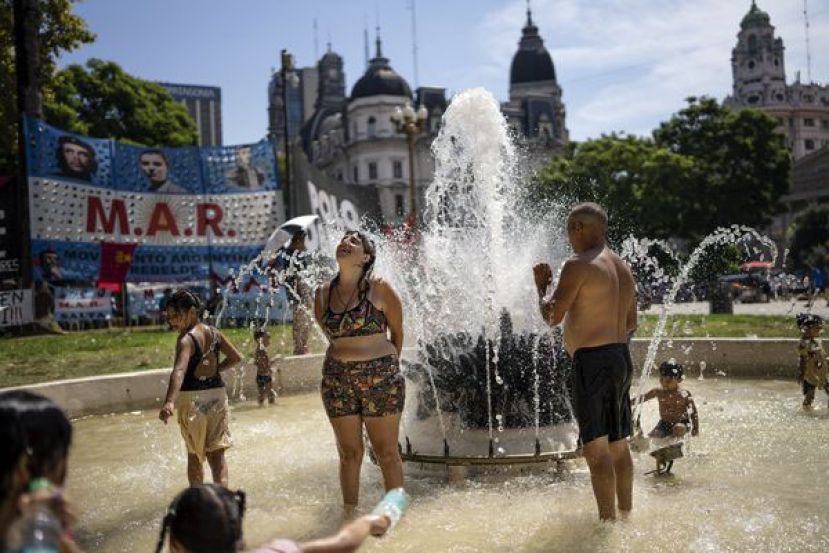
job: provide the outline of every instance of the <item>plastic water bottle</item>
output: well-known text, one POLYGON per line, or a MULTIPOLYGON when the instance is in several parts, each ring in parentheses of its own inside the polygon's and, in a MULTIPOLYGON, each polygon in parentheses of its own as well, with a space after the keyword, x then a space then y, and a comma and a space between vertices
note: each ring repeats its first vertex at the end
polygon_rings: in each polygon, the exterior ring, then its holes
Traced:
POLYGON ((39 505, 32 508, 14 522, 8 530, 7 550, 12 553, 59 553, 61 537, 63 531, 60 522, 48 507, 39 505))
POLYGON ((390 523, 387 533, 393 529, 404 513, 409 503, 409 498, 404 489, 402 487, 389 490, 373 510, 371 514, 381 516, 385 516, 389 519, 390 523))

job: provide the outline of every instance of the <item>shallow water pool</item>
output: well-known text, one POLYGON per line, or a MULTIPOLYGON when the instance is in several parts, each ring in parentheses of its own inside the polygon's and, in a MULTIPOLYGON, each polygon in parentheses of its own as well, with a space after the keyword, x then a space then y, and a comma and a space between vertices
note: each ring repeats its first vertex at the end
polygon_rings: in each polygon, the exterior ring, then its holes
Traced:
MULTIPOLYGON (((817 410, 807 415, 799 410, 800 392, 795 382, 720 379, 688 380, 700 411, 701 436, 692 440, 668 477, 644 476, 654 466, 648 454, 634 454, 635 469, 634 514, 626 523, 598 524, 587 469, 582 461, 572 462, 563 474, 553 470, 527 475, 488 474, 450 485, 440 474, 410 471, 407 486, 413 501, 403 521, 387 539, 369 541, 363 551, 508 552, 829 551, 829 415, 824 394, 816 399, 817 410)), ((318 393, 281 397, 278 406, 260 409, 251 403, 235 404, 231 424, 235 445, 228 453, 231 486, 249 492, 245 534, 250 548, 276 535, 304 539, 333 533, 341 521, 336 452, 318 393)), ((152 411, 76 419, 68 490, 83 512, 76 531, 80 542, 90 552, 154 551, 161 518, 171 498, 186 485, 184 448, 176 424, 163 425, 152 411)), ((361 507, 368 511, 382 494, 379 470, 366 460, 363 473, 361 507)), ((642 419, 646 431, 657 422, 656 403, 648 402, 642 419)))

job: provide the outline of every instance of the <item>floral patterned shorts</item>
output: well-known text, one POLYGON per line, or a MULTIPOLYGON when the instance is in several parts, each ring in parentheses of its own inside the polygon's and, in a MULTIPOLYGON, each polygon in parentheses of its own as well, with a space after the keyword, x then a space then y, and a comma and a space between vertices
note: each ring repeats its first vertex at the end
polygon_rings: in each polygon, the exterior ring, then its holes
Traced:
POLYGON ((366 361, 342 361, 326 356, 322 373, 321 395, 328 416, 332 418, 353 415, 359 415, 365 417, 380 417, 402 412, 405 398, 405 380, 399 368, 399 361, 397 355, 391 355, 366 361))

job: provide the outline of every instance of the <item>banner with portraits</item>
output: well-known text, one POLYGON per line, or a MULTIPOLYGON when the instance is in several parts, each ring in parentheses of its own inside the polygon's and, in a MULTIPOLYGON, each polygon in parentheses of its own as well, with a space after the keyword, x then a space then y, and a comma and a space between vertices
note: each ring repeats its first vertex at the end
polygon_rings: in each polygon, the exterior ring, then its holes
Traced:
POLYGON ((284 220, 284 205, 272 146, 268 141, 235 146, 153 148, 82 136, 57 129, 35 119, 28 119, 26 128, 29 204, 34 278, 59 286, 89 283, 158 282, 180 282, 213 279, 226 282, 231 272, 256 257, 274 228, 284 220))

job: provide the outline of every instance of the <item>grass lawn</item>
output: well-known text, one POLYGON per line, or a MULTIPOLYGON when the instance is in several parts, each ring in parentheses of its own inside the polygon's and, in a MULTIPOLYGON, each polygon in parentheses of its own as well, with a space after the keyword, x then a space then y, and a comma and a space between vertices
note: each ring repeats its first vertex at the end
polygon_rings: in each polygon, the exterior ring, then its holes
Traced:
MULTIPOLYGON (((157 328, 142 327, 133 329, 92 330, 58 335, 0 338, 0 387, 6 387, 69 378, 170 367, 173 361, 175 333, 157 328)), ((791 316, 736 315, 677 315, 669 317, 666 328, 668 335, 678 337, 798 337, 798 332, 791 316)), ((292 350, 291 325, 270 326, 271 338, 271 356, 290 354, 292 350)), ((247 328, 222 329, 226 336, 249 358, 253 351, 252 339, 247 328)), ((652 335, 657 319, 656 315, 641 316, 637 337, 648 337, 652 335)), ((311 351, 322 351, 324 346, 312 332, 311 351)))
MULTIPOLYGON (((794 320, 794 316, 770 315, 676 315, 668 317, 666 328, 667 335, 679 338, 686 337, 748 337, 771 338, 787 337, 794 338, 799 337, 799 332, 794 320)), ((653 335, 658 319, 656 315, 640 316, 639 327, 636 333, 636 337, 649 337, 653 335)))
MULTIPOLYGON (((93 330, 68 333, 64 335, 46 335, 22 337, 0 338, 0 387, 6 387, 62 379, 171 367, 173 362, 176 334, 157 327, 140 327, 128 329, 93 330)), ((274 356, 289 354, 293 351, 291 325, 270 326, 271 340, 270 354, 274 356)), ((253 354, 253 340, 248 328, 229 328, 221 330, 248 359, 253 354)), ((320 351, 323 345, 312 337, 311 349, 320 351)))

